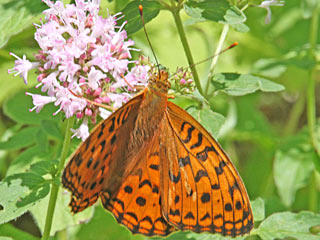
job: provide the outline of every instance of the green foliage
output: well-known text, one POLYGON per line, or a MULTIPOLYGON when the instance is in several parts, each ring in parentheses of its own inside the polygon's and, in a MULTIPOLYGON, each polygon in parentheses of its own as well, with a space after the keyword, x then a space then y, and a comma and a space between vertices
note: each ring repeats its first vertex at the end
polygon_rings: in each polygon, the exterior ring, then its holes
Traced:
POLYGON ((4 46, 7 42, 10 37, 18 33, 27 27, 29 27, 35 19, 34 17, 38 16, 45 8, 45 4, 36 2, 31 0, 26 1, 2 0, 0 6, 0 13, 1 11, 0 20, 0 27, 1 31, 0 40, 0 48, 4 46))
POLYGON ((215 91, 222 91, 232 96, 242 96, 251 93, 255 92, 258 90, 265 92, 276 92, 284 90, 284 88, 282 85, 274 83, 266 79, 260 77, 256 77, 248 74, 226 73, 222 73, 220 74, 216 74, 211 81, 215 91))
POLYGON ((320 219, 320 215, 307 211, 303 211, 297 214, 290 212, 275 213, 270 216, 264 221, 261 224, 254 232, 259 235, 262 239, 269 240, 282 238, 287 237, 291 237, 297 239, 307 239, 314 240, 319 239, 319 234, 314 234, 310 232, 310 228, 313 226, 319 225, 320 219))
MULTIPOLYGON (((310 44, 311 23, 318 5, 319 0, 288 0, 284 7, 271 7, 272 19, 269 25, 264 24, 266 10, 254 7, 260 4, 262 0, 235 1, 231 0, 147 1, 114 0, 102 2, 104 8, 109 7, 111 13, 121 10, 126 16, 118 24, 128 21, 125 28, 130 36, 143 51, 152 58, 145 36, 141 30, 142 26, 138 5, 143 5, 143 14, 150 40, 161 63, 172 68, 186 66, 185 54, 180 41, 184 42, 183 35, 187 38, 194 59, 200 61, 212 55, 216 47, 221 50, 235 40, 240 42, 240 46, 219 56, 217 65, 213 60, 196 66, 204 93, 200 94, 199 89, 188 95, 177 94, 172 101, 185 109, 215 137, 219 138, 225 150, 237 166, 247 188, 250 198, 255 200, 251 202, 255 221, 255 228, 249 236, 242 236, 234 239, 319 239, 320 211, 320 124, 311 124, 317 119, 310 119, 306 105, 310 107, 310 79, 316 79, 314 88, 316 92, 315 109, 319 109, 319 57, 319 45, 310 44), (176 14, 181 12, 185 33, 177 30, 172 13, 176 14), (169 4, 182 2, 176 9, 169 4), (226 36, 221 36, 222 31, 226 36)), ((27 210, 34 219, 34 228, 43 233, 52 185, 60 186, 60 178, 57 174, 66 124, 61 114, 53 115, 58 109, 51 103, 38 113, 29 111, 33 106, 30 96, 26 96, 24 92, 41 93, 39 89, 23 89, 22 81, 7 75, 7 69, 13 67, 13 59, 9 55, 10 51, 31 55, 38 50, 33 39, 32 22, 39 22, 39 16, 46 7, 41 1, 29 0, 20 1, 4 0, 0 2, 0 71, 1 75, 0 116, 0 203, 0 239, 39 239, 12 224, 16 218, 23 219, 27 210)), ((196 240, 229 239, 218 234, 183 232, 174 233, 165 238, 151 238, 132 234, 124 227, 118 224, 111 214, 103 210, 101 206, 91 207, 76 215, 72 215, 68 206, 70 195, 60 188, 50 235, 58 237, 65 234, 67 239, 167 239, 196 240)), ((36 75, 32 72, 29 76, 31 88, 36 84, 36 75)), ((71 148, 67 150, 70 155, 80 141, 73 141, 71 148)), ((319 37, 317 30, 314 35, 319 37)))

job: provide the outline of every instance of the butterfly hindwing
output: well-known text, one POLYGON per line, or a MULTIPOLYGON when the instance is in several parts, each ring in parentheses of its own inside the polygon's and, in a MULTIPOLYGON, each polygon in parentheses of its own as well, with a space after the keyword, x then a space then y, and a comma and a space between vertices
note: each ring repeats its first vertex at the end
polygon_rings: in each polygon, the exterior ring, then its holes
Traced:
POLYGON ((157 235, 166 235, 175 229, 166 222, 162 215, 160 203, 160 168, 159 145, 159 138, 157 134, 143 149, 137 151, 135 156, 131 161, 137 163, 130 172, 130 173, 123 181, 119 191, 115 194, 105 192, 101 197, 103 206, 114 214, 118 222, 126 226, 134 233, 141 233, 148 236, 157 235))
POLYGON ((166 131, 167 138, 172 140, 164 142, 165 146, 160 156, 167 159, 161 159, 164 171, 164 175, 163 190, 164 196, 162 200, 162 206, 165 217, 168 222, 181 229, 188 229, 197 232, 207 231, 212 232, 218 232, 224 235, 228 235, 233 236, 245 234, 251 230, 253 226, 253 218, 248 196, 242 181, 234 166, 218 144, 204 128, 185 111, 172 103, 168 102, 166 114, 168 120, 166 131))
POLYGON ((70 204, 72 213, 80 212, 97 201, 104 188, 111 180, 112 170, 115 166, 115 160, 120 157, 115 155, 121 154, 121 151, 116 151, 117 148, 123 148, 127 145, 129 140, 126 136, 127 132, 133 128, 134 119, 137 117, 138 109, 143 98, 143 94, 139 94, 112 114, 93 129, 89 137, 78 148, 67 165, 62 176, 62 183, 64 187, 71 191, 72 194, 70 204), (116 140, 121 138, 121 141, 116 140))

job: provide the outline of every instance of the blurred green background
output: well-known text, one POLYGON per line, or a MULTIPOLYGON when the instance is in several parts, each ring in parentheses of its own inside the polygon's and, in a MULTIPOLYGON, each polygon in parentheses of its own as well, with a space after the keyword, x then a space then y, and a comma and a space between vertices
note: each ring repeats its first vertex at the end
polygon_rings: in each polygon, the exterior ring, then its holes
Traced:
MULTIPOLYGON (((209 105, 212 111, 222 114, 226 118, 217 139, 235 164, 245 184, 251 200, 263 198, 266 219, 273 213, 286 212, 297 213, 308 209, 307 219, 314 219, 312 224, 305 226, 309 230, 312 225, 315 232, 304 232, 305 235, 296 235, 292 226, 293 233, 288 235, 270 235, 269 238, 262 234, 247 237, 251 239, 273 239, 289 236, 298 239, 320 239, 319 233, 320 221, 319 213, 320 207, 320 160, 319 156, 320 142, 320 124, 315 125, 314 132, 317 140, 315 148, 311 142, 308 127, 308 83, 312 77, 315 81, 315 110, 319 119, 320 94, 319 79, 319 46, 314 47, 314 58, 310 60, 310 36, 314 33, 317 37, 320 31, 311 30, 312 15, 318 0, 287 0, 282 7, 271 7, 272 17, 270 24, 265 24, 266 9, 255 7, 263 1, 229 1, 242 7, 250 2, 250 6, 244 12, 247 18, 246 25, 250 30, 246 32, 238 32, 231 27, 224 43, 225 48, 235 41, 239 41, 239 46, 221 55, 213 73, 230 72, 244 74, 251 74, 271 80, 284 86, 286 90, 273 93, 259 91, 242 96, 232 96, 221 92, 209 100, 209 105)), ((36 84, 36 74, 29 73, 29 86, 25 86, 20 78, 7 74, 7 69, 14 67, 14 59, 8 53, 13 52, 19 56, 26 54, 29 59, 34 59, 33 54, 39 49, 33 38, 34 30, 32 22, 39 22, 40 14, 46 8, 45 4, 32 0, 17 1, 9 0, 1 0, 0 7, 0 71, 1 78, 0 83, 0 180, 13 173, 23 172, 30 167, 31 159, 16 163, 17 159, 27 147, 22 145, 7 147, 3 143, 19 129, 25 125, 8 114, 11 103, 18 99, 25 101, 24 105, 15 104, 23 116, 23 111, 28 112, 26 105, 31 105, 31 99, 23 95, 24 91, 36 84)), ((89 209, 75 219, 68 218, 60 212, 68 211, 69 196, 61 193, 56 212, 59 216, 55 219, 53 228, 58 231, 53 239, 146 239, 140 235, 133 235, 123 227, 117 224, 111 214, 105 211, 98 205, 89 209)), ((146 25, 152 45, 161 64, 169 68, 172 73, 179 67, 187 67, 187 61, 171 12, 163 10, 159 15, 146 25)), ((195 62, 201 61, 214 53, 224 25, 216 22, 208 21, 192 24, 190 17, 182 10, 182 16, 187 37, 195 62)), ((6 236, 10 239, 37 239, 41 236, 39 228, 43 228, 47 197, 28 208, 26 213, 8 223, 0 222, 0 236, 6 236)), ((135 47, 142 49, 142 53, 154 60, 143 30, 128 36, 136 42, 135 47)), ((101 0, 101 13, 106 17, 106 7, 112 13, 117 12, 125 7, 128 1, 124 0, 114 1, 101 0)), ((180 234, 170 236, 169 239, 217 239, 208 234, 180 234)), ((211 61, 196 66, 203 85, 206 83, 211 61)), ((289 217, 281 220, 292 221, 292 225, 297 224, 294 219, 289 217)), ((300 215, 295 215, 300 222, 304 218, 300 215)), ((256 228, 261 223, 256 220, 256 228)), ((193 104, 182 103, 188 106, 193 104)), ((0 216, 2 211, 0 203, 0 216)))

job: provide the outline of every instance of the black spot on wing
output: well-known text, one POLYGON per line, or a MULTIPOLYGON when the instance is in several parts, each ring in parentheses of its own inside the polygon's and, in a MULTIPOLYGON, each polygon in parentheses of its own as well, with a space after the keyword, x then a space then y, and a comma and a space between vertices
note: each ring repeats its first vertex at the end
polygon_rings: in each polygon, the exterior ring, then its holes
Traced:
POLYGON ((172 171, 169 171, 169 176, 171 181, 175 183, 178 183, 180 179, 181 175, 180 171, 176 177, 175 175, 170 172, 172 171))
POLYGON ((154 170, 159 170, 159 165, 157 164, 150 164, 149 167, 150 168, 154 170))
POLYGON ((132 212, 126 212, 124 213, 132 217, 138 222, 138 218, 136 214, 132 212))
POLYGON ((89 168, 93 161, 93 160, 92 156, 91 159, 90 157, 87 163, 87 168, 89 168))
POLYGON ((202 221, 203 221, 209 218, 210 218, 210 214, 208 212, 199 220, 202 221))
POLYGON ((145 185, 148 185, 151 189, 152 187, 152 186, 151 182, 147 179, 146 179, 139 184, 139 188, 141 188, 145 185))
POLYGON ((178 210, 178 209, 174 211, 170 208, 169 215, 176 216, 180 216, 180 210, 178 210))
POLYGON ((100 143, 101 147, 101 151, 99 152, 102 152, 104 150, 106 142, 106 140, 104 140, 100 143))
POLYGON ((111 144, 112 146, 115 142, 116 140, 116 136, 115 133, 111 139, 111 144))
POLYGON ((201 197, 201 199, 202 203, 206 203, 210 201, 210 194, 208 193, 203 193, 201 197))
POLYGON ((202 177, 208 177, 208 173, 204 170, 199 170, 196 175, 194 179, 195 179, 196 182, 199 182, 202 177))
POLYGON ((220 161, 219 166, 220 167, 215 167, 215 170, 217 174, 218 175, 222 174, 224 170, 223 169, 224 166, 226 166, 226 163, 224 161, 220 161))
POLYGON ((208 157, 208 152, 212 151, 216 153, 217 155, 217 153, 214 147, 212 146, 208 147, 210 146, 206 146, 204 150, 197 153, 196 156, 197 159, 202 161, 206 161, 208 157))
POLYGON ((199 132, 198 135, 198 141, 189 148, 192 149, 193 149, 198 147, 202 145, 202 142, 203 136, 201 132, 199 132))
POLYGON ((178 161, 180 167, 183 167, 190 164, 190 158, 191 157, 187 156, 184 158, 179 158, 178 161))
POLYGON ((240 201, 237 201, 236 204, 236 208, 237 210, 241 210, 242 209, 242 205, 240 201))
POLYGON ((109 126, 109 131, 110 133, 114 131, 115 127, 115 117, 114 117, 111 119, 112 123, 110 127, 109 126))
POLYGON ((188 212, 184 217, 184 219, 195 219, 195 218, 192 212, 188 212))
POLYGON ((232 211, 232 205, 230 203, 226 203, 225 206, 225 211, 229 211, 227 212, 232 211))
POLYGON ((236 182, 235 181, 234 185, 229 187, 229 192, 232 199, 233 200, 234 191, 238 189, 239 189, 238 183, 236 182))
POLYGON ((136 199, 136 203, 141 207, 143 207, 146 203, 146 199, 142 197, 137 197, 136 199))
POLYGON ((133 190, 131 186, 126 186, 124 189, 125 192, 129 194, 131 194, 133 190))
POLYGON ((96 161, 93 167, 93 170, 95 170, 99 164, 99 160, 96 160, 96 161))
POLYGON ((220 189, 220 185, 218 184, 215 184, 211 185, 211 188, 214 190, 219 190, 220 189))

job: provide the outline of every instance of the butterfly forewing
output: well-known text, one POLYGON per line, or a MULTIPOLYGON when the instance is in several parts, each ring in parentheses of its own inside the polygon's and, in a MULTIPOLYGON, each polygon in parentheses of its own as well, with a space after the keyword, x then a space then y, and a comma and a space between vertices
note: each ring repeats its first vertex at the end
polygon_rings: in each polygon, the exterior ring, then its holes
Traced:
POLYGON ((88 138, 81 144, 72 157, 65 169, 62 176, 62 183, 64 187, 70 190, 72 194, 70 204, 72 212, 76 213, 95 203, 104 189, 112 182, 115 187, 117 182, 121 182, 121 177, 116 174, 121 172, 121 168, 126 167, 117 162, 128 145, 129 139, 126 134, 134 128, 134 120, 137 116, 138 109, 143 97, 141 94, 135 97, 122 107, 112 114, 109 118, 102 122, 93 130, 88 138), (124 151, 115 151, 119 148, 124 151))
POLYGON ((163 182, 164 195, 168 194, 167 200, 162 199, 164 213, 167 220, 175 226, 181 229, 189 229, 198 232, 206 231, 213 232, 218 232, 224 235, 236 236, 244 234, 250 231, 253 226, 253 218, 249 200, 243 183, 239 175, 230 160, 218 144, 202 126, 187 113, 182 109, 169 101, 166 114, 168 123, 166 132, 170 137, 171 141, 166 141, 166 158, 170 152, 170 158, 164 159, 160 159, 164 166, 164 177, 169 180, 163 182))

